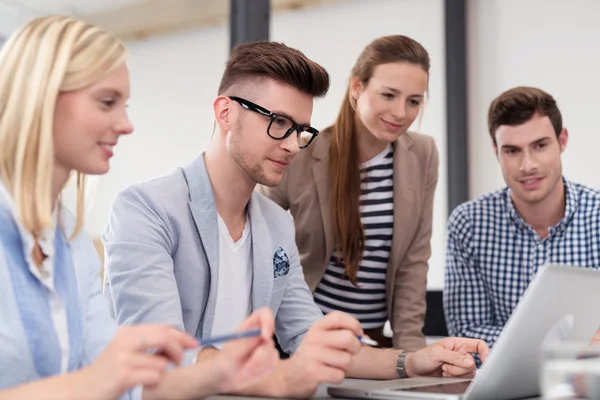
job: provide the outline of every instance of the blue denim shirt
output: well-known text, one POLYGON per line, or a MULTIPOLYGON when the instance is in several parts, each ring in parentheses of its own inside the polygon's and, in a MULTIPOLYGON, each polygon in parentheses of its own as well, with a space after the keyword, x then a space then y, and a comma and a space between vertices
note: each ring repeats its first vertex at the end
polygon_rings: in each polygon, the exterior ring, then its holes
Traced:
MULTIPOLYGON (((83 319, 83 346, 79 367, 82 368, 94 361, 116 334, 117 325, 110 315, 107 303, 101 292, 100 261, 90 236, 83 232, 69 243, 77 280, 81 303, 80 307, 83 319)), ((31 382, 40 378, 35 367, 13 289, 5 255, 7 250, 4 246, 4 241, 0 239, 0 390, 31 382)), ((74 228, 75 219, 68 211, 61 209, 59 220, 68 237, 74 228)), ((0 182, 0 207, 13 211, 13 203, 4 186, 0 182)), ((141 398, 141 386, 122 397, 126 399, 141 398)), ((33 241, 32 237, 25 234, 25 229, 20 229, 23 242, 33 241)))

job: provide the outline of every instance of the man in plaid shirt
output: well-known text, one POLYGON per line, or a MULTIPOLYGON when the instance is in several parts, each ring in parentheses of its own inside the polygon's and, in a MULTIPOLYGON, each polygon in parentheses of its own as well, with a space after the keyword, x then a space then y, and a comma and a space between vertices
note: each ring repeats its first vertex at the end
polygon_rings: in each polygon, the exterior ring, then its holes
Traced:
POLYGON ((547 263, 557 263, 594 268, 600 268, 600 191, 566 180, 562 175, 561 155, 568 143, 568 130, 563 127, 561 114, 553 97, 540 89, 529 87, 517 87, 504 92, 491 103, 488 115, 488 126, 492 141, 507 187, 463 204, 454 210, 448 224, 444 306, 449 335, 483 339, 491 348, 535 273, 547 263))

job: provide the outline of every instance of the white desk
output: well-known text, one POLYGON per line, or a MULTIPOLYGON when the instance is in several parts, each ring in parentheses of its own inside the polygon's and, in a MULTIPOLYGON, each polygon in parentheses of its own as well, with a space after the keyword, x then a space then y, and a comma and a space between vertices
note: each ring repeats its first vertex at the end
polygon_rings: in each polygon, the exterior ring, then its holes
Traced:
MULTIPOLYGON (((332 398, 327 393, 327 387, 332 385, 326 384, 321 384, 313 398, 315 400, 331 400, 332 398)), ((273 400, 272 398, 252 397, 228 396, 212 396, 207 399, 214 400, 233 400, 248 399, 273 400)), ((366 383, 373 382, 369 380, 346 379, 342 385, 347 382, 353 384, 362 381, 366 383)), ((541 399, 540 397, 526 399, 529 400, 541 399)))

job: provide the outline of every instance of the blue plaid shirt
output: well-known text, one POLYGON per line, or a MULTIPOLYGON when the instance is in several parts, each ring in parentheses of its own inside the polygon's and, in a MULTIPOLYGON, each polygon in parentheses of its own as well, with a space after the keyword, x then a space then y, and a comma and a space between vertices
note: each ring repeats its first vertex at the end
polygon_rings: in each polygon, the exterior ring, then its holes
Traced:
POLYGON ((565 215, 559 223, 549 229, 549 235, 541 240, 535 230, 524 221, 513 206, 508 188, 493 192, 457 207, 449 219, 448 228, 444 299, 445 316, 450 335, 482 339, 492 346, 536 272, 546 263, 559 263, 594 268, 600 268, 600 191, 564 180, 566 193, 565 215))

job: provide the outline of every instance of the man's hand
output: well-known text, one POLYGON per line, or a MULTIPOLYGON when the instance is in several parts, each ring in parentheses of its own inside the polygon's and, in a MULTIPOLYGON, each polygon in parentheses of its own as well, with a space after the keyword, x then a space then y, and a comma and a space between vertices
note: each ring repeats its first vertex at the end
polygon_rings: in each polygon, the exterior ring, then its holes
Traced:
POLYGON ((471 353, 477 353, 481 356, 481 360, 484 361, 488 354, 489 348, 485 342, 475 339, 453 337, 444 339, 413 353, 409 353, 406 358, 406 370, 409 377, 422 376, 438 376, 451 377, 470 378, 474 377, 476 369, 475 361, 471 353))
POLYGON ((212 366, 217 375, 216 379, 220 381, 219 392, 237 392, 255 383, 270 373, 277 364, 279 359, 279 355, 273 343, 274 321, 272 311, 265 307, 256 311, 241 324, 236 331, 241 331, 261 328, 261 336, 230 341, 223 346, 222 350, 213 355, 212 366))
POLYGON ((325 316, 311 327, 297 350, 290 359, 281 364, 282 368, 281 375, 283 386, 278 394, 282 397, 295 397, 300 398, 309 397, 314 394, 320 383, 339 383, 345 378, 346 372, 352 360, 352 356, 360 350, 361 345, 357 337, 363 334, 359 321, 347 314, 340 312, 332 312, 325 316))

